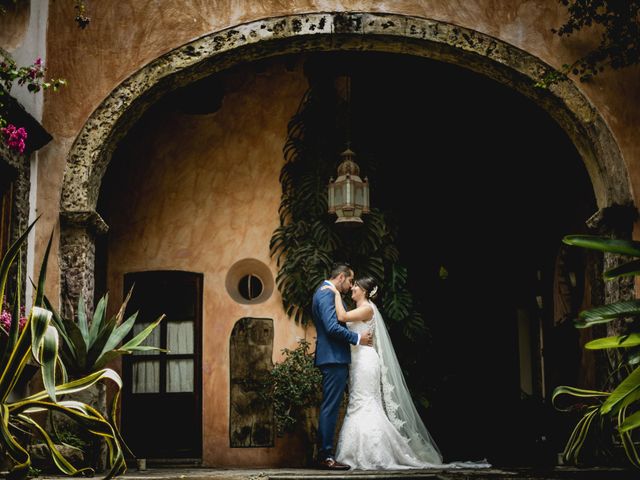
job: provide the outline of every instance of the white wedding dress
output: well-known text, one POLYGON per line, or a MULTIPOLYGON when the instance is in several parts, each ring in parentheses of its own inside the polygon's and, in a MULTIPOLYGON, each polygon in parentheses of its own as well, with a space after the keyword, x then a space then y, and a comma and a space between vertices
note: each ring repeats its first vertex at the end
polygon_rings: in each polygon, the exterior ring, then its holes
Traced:
POLYGON ((365 322, 348 322, 347 327, 352 331, 359 333, 374 329, 374 347, 362 346, 352 346, 349 376, 349 400, 345 417, 339 435, 335 459, 356 469, 369 470, 388 470, 418 468, 485 468, 491 466, 485 462, 459 462, 443 465, 441 455, 418 414, 412 401, 384 323, 375 304, 371 303, 374 312, 372 320, 365 322))

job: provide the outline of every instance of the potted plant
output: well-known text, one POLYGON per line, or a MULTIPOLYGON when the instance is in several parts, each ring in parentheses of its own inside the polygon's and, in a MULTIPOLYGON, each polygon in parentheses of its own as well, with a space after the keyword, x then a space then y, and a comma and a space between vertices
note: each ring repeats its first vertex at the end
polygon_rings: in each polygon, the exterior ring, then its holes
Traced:
POLYGON ((292 350, 286 348, 282 350, 284 361, 275 364, 266 382, 265 389, 265 398, 273 404, 277 435, 281 436, 301 429, 306 439, 306 460, 310 463, 315 457, 316 441, 318 425, 318 411, 322 395, 321 389, 322 379, 322 373, 314 366, 314 357, 310 350, 310 343, 304 339, 300 339, 296 348, 292 350))

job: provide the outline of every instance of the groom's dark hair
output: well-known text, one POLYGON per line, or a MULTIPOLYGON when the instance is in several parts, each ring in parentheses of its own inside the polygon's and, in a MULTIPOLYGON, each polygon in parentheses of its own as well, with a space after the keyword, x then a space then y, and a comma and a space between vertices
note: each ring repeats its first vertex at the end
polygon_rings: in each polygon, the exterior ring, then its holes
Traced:
POLYGON ((345 263, 334 263, 332 268, 329 279, 333 279, 337 277, 343 273, 348 277, 353 274, 353 270, 349 264, 345 263))

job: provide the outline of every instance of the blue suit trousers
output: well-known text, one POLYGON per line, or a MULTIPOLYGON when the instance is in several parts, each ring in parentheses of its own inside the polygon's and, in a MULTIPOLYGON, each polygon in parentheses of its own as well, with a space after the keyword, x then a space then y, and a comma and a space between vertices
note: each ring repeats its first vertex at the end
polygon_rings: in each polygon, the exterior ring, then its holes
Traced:
POLYGON ((321 371, 323 376, 322 387, 323 393, 323 397, 320 409, 318 433, 318 460, 321 461, 334 456, 333 447, 333 442, 340 406, 347 383, 349 364, 326 364, 318 367, 321 371))

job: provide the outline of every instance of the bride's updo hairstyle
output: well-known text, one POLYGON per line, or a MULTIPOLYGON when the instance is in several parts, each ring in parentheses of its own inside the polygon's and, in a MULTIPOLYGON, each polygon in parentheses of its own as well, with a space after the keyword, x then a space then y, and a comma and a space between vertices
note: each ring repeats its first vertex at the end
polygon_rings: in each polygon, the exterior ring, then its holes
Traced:
POLYGON ((378 293, 378 286, 375 280, 371 277, 365 276, 366 277, 361 277, 356 280, 355 283, 357 285, 365 291, 365 298, 371 300, 375 299, 378 293))

